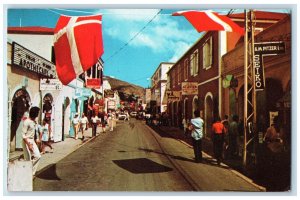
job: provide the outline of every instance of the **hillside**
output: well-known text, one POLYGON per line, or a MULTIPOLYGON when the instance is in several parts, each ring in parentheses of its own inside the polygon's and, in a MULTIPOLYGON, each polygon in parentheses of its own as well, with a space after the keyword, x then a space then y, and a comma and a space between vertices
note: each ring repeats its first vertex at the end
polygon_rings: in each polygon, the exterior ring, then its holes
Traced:
POLYGON ((127 82, 117 79, 107 76, 106 77, 105 75, 104 80, 108 80, 109 84, 110 83, 112 90, 116 90, 119 92, 121 100, 127 100, 127 98, 131 95, 142 97, 144 94, 144 88, 127 82))

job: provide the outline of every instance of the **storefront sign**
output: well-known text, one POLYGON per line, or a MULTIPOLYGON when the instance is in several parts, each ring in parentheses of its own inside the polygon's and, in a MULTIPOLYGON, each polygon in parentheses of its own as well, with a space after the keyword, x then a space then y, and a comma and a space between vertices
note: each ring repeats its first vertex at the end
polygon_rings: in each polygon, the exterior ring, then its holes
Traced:
POLYGON ((196 82, 182 82, 182 95, 197 95, 198 93, 198 83, 196 82))
POLYGON ((76 88, 75 93, 75 98, 83 97, 87 97, 91 96, 91 89, 85 88, 76 88))
POLYGON ((254 46, 254 77, 255 91, 260 91, 264 90, 265 86, 264 68, 263 65, 263 56, 276 55, 285 53, 285 43, 280 41, 281 42, 269 42, 255 43, 254 46))
POLYGON ((61 90, 62 88, 62 83, 57 79, 40 79, 40 90, 61 90))
POLYGON ((105 90, 104 93, 105 94, 105 98, 114 98, 114 91, 112 90, 105 90))
POLYGON ((265 82, 263 66, 262 61, 262 55, 261 55, 257 54, 259 55, 254 55, 254 73, 255 79, 254 77, 255 90, 258 91, 264 90, 265 86, 265 82))
POLYGON ((107 102, 107 108, 110 109, 115 109, 116 107, 116 102, 111 100, 107 102))
POLYGON ((14 42, 12 44, 12 52, 13 50, 12 59, 12 65, 20 67, 31 71, 41 75, 45 77, 54 78, 56 78, 55 67, 55 65, 51 62, 45 59, 34 53, 22 46, 14 42))
POLYGON ((101 83, 100 78, 87 78, 86 81, 86 87, 89 88, 100 89, 100 87, 101 83))

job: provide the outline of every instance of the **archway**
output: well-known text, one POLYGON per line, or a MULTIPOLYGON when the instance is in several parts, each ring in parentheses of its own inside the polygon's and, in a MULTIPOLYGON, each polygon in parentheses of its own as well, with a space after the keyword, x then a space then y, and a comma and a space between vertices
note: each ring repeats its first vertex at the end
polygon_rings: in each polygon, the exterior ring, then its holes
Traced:
POLYGON ((29 109, 31 100, 29 95, 27 91, 24 89, 20 89, 15 92, 15 93, 12 99, 12 108, 11 119, 11 123, 10 132, 11 130, 10 137, 10 147, 11 151, 13 151, 17 148, 22 148, 22 146, 21 141, 22 143, 21 133, 23 122, 29 115, 28 114, 29 109))
POLYGON ((213 105, 213 97, 211 93, 207 93, 205 97, 205 120, 204 118, 205 122, 204 124, 205 128, 205 137, 211 137, 211 129, 213 122, 213 115, 214 117, 213 112, 214 108, 213 107, 214 103, 213 105))
POLYGON ((200 105, 198 97, 196 95, 193 99, 192 109, 193 107, 192 112, 192 118, 196 117, 194 116, 194 112, 195 110, 199 110, 199 103, 200 105))
POLYGON ((47 118, 51 124, 52 107, 53 102, 53 98, 51 94, 49 93, 48 93, 44 96, 43 101, 43 106, 42 110, 44 115, 45 120, 47 118))

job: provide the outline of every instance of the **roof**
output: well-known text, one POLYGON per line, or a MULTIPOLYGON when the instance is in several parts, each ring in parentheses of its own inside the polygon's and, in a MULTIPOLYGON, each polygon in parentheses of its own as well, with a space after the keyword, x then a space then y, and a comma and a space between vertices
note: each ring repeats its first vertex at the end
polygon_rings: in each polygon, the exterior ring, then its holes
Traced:
POLYGON ((7 33, 12 34, 41 34, 45 35, 46 34, 50 35, 54 35, 54 28, 43 27, 37 26, 29 26, 27 27, 8 27, 7 32, 7 33))
MULTIPOLYGON (((260 11, 254 11, 255 19, 258 20, 280 20, 287 16, 289 14, 285 13, 272 12, 260 11)), ((231 19, 240 18, 244 19, 244 12, 240 13, 234 13, 229 15, 229 16, 231 19)))

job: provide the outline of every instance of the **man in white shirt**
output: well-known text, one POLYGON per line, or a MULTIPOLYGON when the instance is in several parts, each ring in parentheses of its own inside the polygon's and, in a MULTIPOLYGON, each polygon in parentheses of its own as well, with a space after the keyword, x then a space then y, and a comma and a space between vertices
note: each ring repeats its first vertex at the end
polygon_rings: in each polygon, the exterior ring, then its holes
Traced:
POLYGON ((82 116, 80 120, 80 129, 82 132, 82 140, 84 140, 85 132, 86 129, 87 131, 88 127, 88 123, 89 123, 87 118, 83 112, 82 115, 82 116))
POLYGON ((41 156, 39 149, 34 140, 34 136, 36 131, 37 125, 35 121, 38 116, 40 108, 36 107, 32 107, 29 112, 29 118, 26 119, 23 124, 22 131, 22 139, 23 137, 22 143, 23 151, 25 160, 32 161, 33 166, 32 170, 33 175, 35 175, 41 156))
POLYGON ((75 113, 75 115, 72 121, 73 126, 75 134, 74 138, 77 140, 78 139, 78 135, 80 123, 79 114, 77 113, 75 113))

